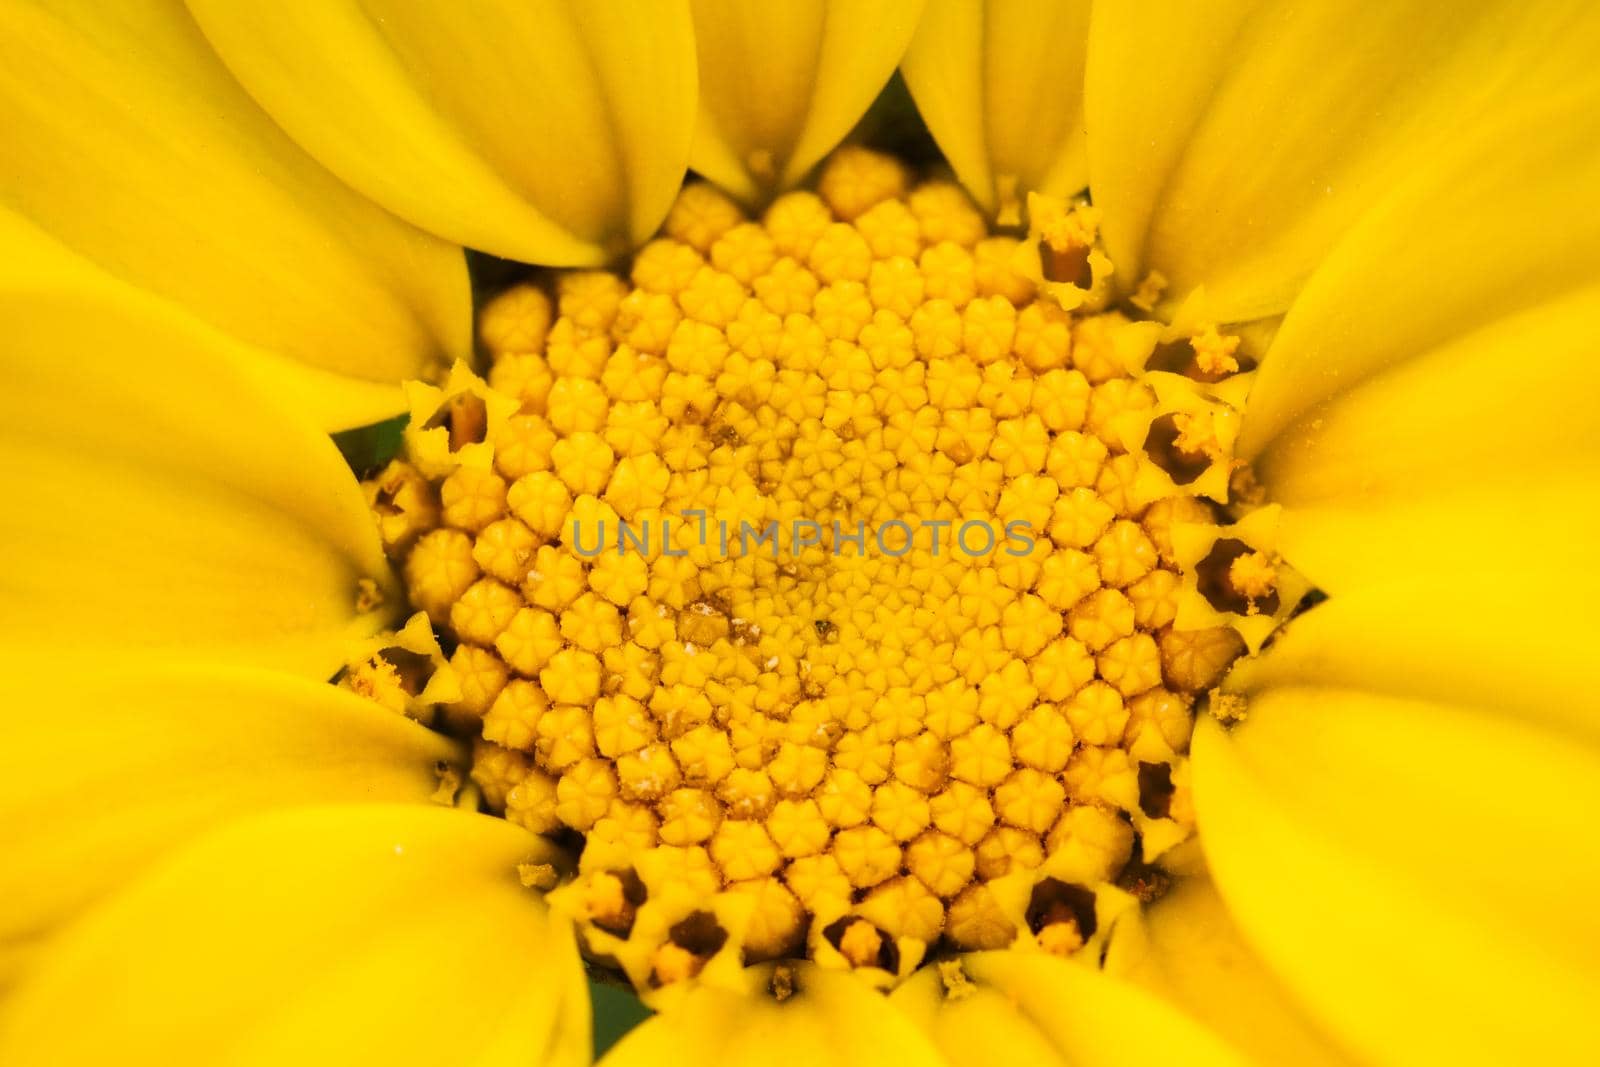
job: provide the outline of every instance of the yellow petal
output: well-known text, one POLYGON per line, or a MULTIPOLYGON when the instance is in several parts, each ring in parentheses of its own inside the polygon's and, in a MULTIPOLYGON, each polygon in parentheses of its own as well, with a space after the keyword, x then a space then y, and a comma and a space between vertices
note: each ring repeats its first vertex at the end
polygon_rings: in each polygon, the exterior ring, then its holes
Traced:
POLYGON ((1246 941, 1208 875, 1202 872, 1184 879, 1143 913, 1142 921, 1120 923, 1106 966, 1108 972, 1120 974, 1180 1008, 1258 1063, 1291 1063, 1308 1067, 1326 1067, 1354 1063, 1304 1017, 1304 1012, 1246 941))
MULTIPOLYGON (((1332 254, 1285 321, 1251 394, 1240 442, 1275 499, 1285 504, 1282 547, 1300 569, 1334 593, 1419 580, 1441 586, 1468 572, 1504 607, 1504 590, 1522 590, 1532 572, 1544 590, 1586 580, 1568 562, 1588 552, 1600 507, 1595 480, 1600 441, 1592 414, 1600 384, 1588 339, 1600 302, 1600 223, 1588 207, 1600 175, 1600 111, 1593 96, 1548 102, 1462 146, 1396 194, 1332 254), (1549 127, 1561 129, 1560 138, 1529 133, 1549 127)), ((1547 704, 1545 710, 1572 721, 1590 702, 1547 704)), ((1574 591, 1556 597, 1550 608, 1570 622, 1574 591)), ((1513 618, 1485 605, 1476 618, 1513 618)), ((1537 638, 1518 631, 1524 647, 1537 638)))
POLYGON ((331 685, 249 669, 209 666, 86 663, 60 652, 25 655, 11 648, 2 661, 11 710, 0 719, 0 822, 7 826, 8 861, 0 871, 0 896, 8 902, 0 921, 0 944, 12 946, 39 938, 179 844, 242 813, 297 804, 391 800, 424 803, 439 790, 438 762, 460 758, 457 746, 416 723, 331 685))
POLYGON ((1341 241, 1316 272, 1278 332, 1254 384, 1238 447, 1241 454, 1253 459, 1321 405, 1359 387, 1363 382, 1502 319, 1525 312, 1600 279, 1600 219, 1592 209, 1600 172, 1600 97, 1590 94, 1542 101, 1438 152, 1341 241))
POLYGON ((1589 207, 1600 173, 1600 111, 1593 95, 1545 101, 1462 143, 1398 190, 1329 256, 1281 327, 1252 391, 1239 445, 1284 507, 1283 548, 1301 570, 1335 593, 1419 577, 1556 572, 1591 542, 1598 501, 1593 487, 1600 440, 1591 414, 1600 386, 1587 338, 1600 301, 1600 226, 1589 207))
POLYGON ((46 231, 120 279, 162 295, 238 338, 328 372, 368 381, 396 382, 441 360, 470 354, 470 303, 464 258, 459 250, 414 229, 349 189, 296 147, 235 83, 182 8, 173 4, 106 5, 87 0, 15 0, 6 6, 7 31, 0 43, 0 124, 7 132, 7 149, 0 170, 0 203, 38 223, 46 231))
POLYGON ((1182 157, 1187 141, 1210 102, 1211 91, 1235 61, 1234 49, 1244 22, 1263 0, 1218 0, 1205 4, 1177 2, 1093 5, 1083 91, 1091 186, 1095 204, 1103 210, 1100 234, 1125 286, 1136 285, 1149 267, 1145 253, 1146 235, 1166 181, 1182 157))
POLYGON ((691 0, 699 62, 700 108, 690 159, 691 167, 741 198, 752 201, 797 182, 850 131, 890 77, 912 37, 924 0, 778 0, 757 4, 736 0, 691 0))
POLYGON ((275 666, 325 679, 340 665, 351 638, 373 632, 399 603, 360 489, 328 438, 262 394, 257 381, 240 371, 229 341, 208 328, 151 301, 94 300, 79 294, 0 292, 0 327, 7 339, 0 365, 0 467, 10 498, 0 532, 0 645, 29 641, 75 648, 183 649, 186 655, 275 666), (364 581, 368 599, 387 593, 387 605, 358 607, 364 581))
POLYGON ((734 991, 703 985, 629 1032, 601 1061, 603 1067, 613 1067, 717 1064, 738 1067, 781 1063, 876 1067, 886 1064, 937 1065, 943 1062, 923 1034, 870 986, 851 975, 802 964, 795 967, 794 994, 779 1004, 766 991, 769 968, 753 968, 746 973, 749 989, 734 991))
POLYGON ((1004 1062, 1039 1064, 1090 1064, 1100 1067, 1175 1062, 1192 1064, 1238 1065, 1243 1062, 1215 1037, 1158 998, 1126 982, 1095 971, 1086 965, 1060 960, 1040 952, 1006 950, 961 956, 960 967, 965 976, 947 996, 942 970, 952 964, 922 970, 892 995, 891 1002, 925 1028, 953 1067, 1004 1062))
MULTIPOLYGON (((1229 676, 1227 687, 1248 695, 1276 686, 1296 684, 1364 688, 1399 697, 1474 705, 1570 734, 1590 744, 1600 743, 1600 704, 1594 700, 1594 649, 1600 646, 1600 622, 1593 607, 1600 602, 1600 578, 1591 567, 1556 559, 1549 567, 1497 573, 1475 568, 1466 582, 1456 573, 1366 586, 1341 593, 1291 622, 1261 655, 1239 662, 1229 676)), ((1519 553, 1509 553, 1513 565, 1525 562, 1519 553)))
POLYGON ((9 1063, 382 1063, 391 1064, 584 1062, 546 1057, 548 1050, 571 1044, 562 1032, 567 1001, 587 994, 569 930, 553 922, 537 896, 519 885, 515 864, 545 858, 549 846, 504 820, 440 808, 366 805, 299 809, 243 820, 195 842, 73 928, 17 993, 0 1022, 0 1060, 9 1063))
POLYGON ((980 5, 958 0, 931 0, 901 67, 918 108, 947 159, 974 198, 989 211, 1020 206, 1029 190, 1051 195, 1072 195, 1088 184, 1082 89, 1090 4, 1084 0, 1057 0, 1044 4, 1022 0, 998 0, 980 5))
POLYGON ((1379 197, 1459 139, 1534 100, 1595 80, 1600 20, 1583 0, 1500 0, 1464 7, 1412 0, 1375 7, 1346 0, 1307 3, 1268 0, 1262 3, 1097 5, 1090 35, 1086 93, 1091 180, 1113 257, 1124 278, 1137 279, 1148 268, 1161 270, 1179 296, 1203 284, 1213 310, 1224 322, 1254 319, 1282 311, 1327 252, 1379 197))
POLYGON ((1600 809, 1600 759, 1593 750, 1481 711, 1351 692, 1350 690, 1280 689, 1253 698, 1245 724, 1229 736, 1208 719, 1197 729, 1192 767, 1201 838, 1219 890, 1246 935, 1323 1026, 1363 1057, 1388 1062, 1593 1062, 1600 1051, 1591 1011, 1600 996, 1600 921, 1592 905, 1600 886, 1600 848, 1595 848, 1594 812, 1600 809))
POLYGON ((267 7, 217 0, 188 0, 204 33, 243 85, 300 144, 358 190, 429 231, 502 257, 556 265, 596 264, 649 237, 664 216, 683 177, 694 120, 695 56, 691 21, 682 3, 629 4, 616 0, 563 0, 535 5, 504 0, 470 4, 420 4, 388 0, 304 0, 267 7))
POLYGON ((1339 394, 1283 434, 1257 459, 1256 470, 1274 501, 1284 506, 1280 548, 1296 567, 1333 594, 1382 581, 1428 575, 1499 574, 1558 569, 1587 552, 1600 525, 1600 425, 1593 413, 1600 396, 1600 365, 1594 360, 1593 324, 1600 315, 1600 284, 1591 284, 1424 353, 1339 394))
MULTIPOLYGON (((223 347, 238 357, 237 367, 255 378, 262 389, 276 394, 284 405, 297 409, 316 424, 331 431, 366 425, 388 418, 405 406, 399 382, 380 382, 354 378, 303 363, 289 356, 236 341, 223 347)), ((147 312, 157 316, 177 310, 165 298, 127 283, 69 248, 20 215, 0 205, 0 288, 8 291, 72 293, 129 305, 145 304, 147 312)))

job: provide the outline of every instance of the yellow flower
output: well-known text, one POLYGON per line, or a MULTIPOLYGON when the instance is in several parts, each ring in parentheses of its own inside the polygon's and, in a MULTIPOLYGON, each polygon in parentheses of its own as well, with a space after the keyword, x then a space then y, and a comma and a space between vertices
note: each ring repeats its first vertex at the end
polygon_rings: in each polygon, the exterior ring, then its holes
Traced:
POLYGON ((1 458, 13 499, 0 523, 0 652, 13 692, 1 729, 0 1062, 587 1062, 593 1025, 584 971, 629 984, 654 1010, 606 1062, 1510 1062, 1596 1059, 1600 772, 1592 675, 1600 383, 1591 349, 1600 301, 1600 20, 1584 3, 1120 3, 929 0, 723 2, 148 4, 8 0, 0 40, 1 458), (844 141, 897 66, 954 178, 844 141), (326 434, 408 411, 402 453, 356 480, 326 434), (462 246, 555 270, 474 294, 462 246))

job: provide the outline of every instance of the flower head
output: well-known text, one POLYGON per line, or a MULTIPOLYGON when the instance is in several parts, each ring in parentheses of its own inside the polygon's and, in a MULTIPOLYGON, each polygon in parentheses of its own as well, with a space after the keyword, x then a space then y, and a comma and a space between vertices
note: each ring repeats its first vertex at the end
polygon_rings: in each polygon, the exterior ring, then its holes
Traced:
POLYGON ((609 1055, 617 1060, 796 1057, 965 1063, 994 1058, 1593 1060, 1593 703, 1593 426, 1599 20, 1582 4, 1239 5, 963 2, 414 5, 351 0, 256 12, 203 0, 133 9, 17 0, 0 37, 0 112, 13 136, 0 170, 0 316, 6 324, 0 451, 10 482, 1 618, 14 697, 0 749, 12 858, 0 880, 0 1060, 331 1058, 582 1062, 591 1052, 585 968, 658 1009, 609 1055), (856 123, 897 65, 936 149, 878 151, 888 111, 856 123))

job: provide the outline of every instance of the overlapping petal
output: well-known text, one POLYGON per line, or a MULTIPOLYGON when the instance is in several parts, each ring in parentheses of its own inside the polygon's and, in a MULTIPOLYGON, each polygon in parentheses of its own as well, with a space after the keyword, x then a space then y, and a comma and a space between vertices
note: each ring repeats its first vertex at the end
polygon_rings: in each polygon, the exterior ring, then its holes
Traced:
POLYGON ((1007 208, 1015 213, 1029 191, 1070 196, 1089 184, 1082 90, 1090 7, 1088 0, 1053 0, 1043 4, 1026 0, 991 0, 982 4, 962 0, 931 0, 902 64, 906 82, 928 127, 967 190, 991 213, 1007 208))
POLYGON ((771 968, 753 968, 745 973, 750 989, 734 991, 704 985, 631 1031, 601 1060, 603 1067, 664 1067, 710 1063, 739 1067, 778 1063, 809 1064, 826 1062, 846 1067, 876 1067, 885 1063, 938 1066, 942 1061, 927 1037, 867 984, 847 973, 824 970, 809 964, 796 967, 793 993, 779 1003, 763 989, 771 968))
MULTIPOLYGON (((1538 102, 1446 147, 1389 192, 1383 203, 1344 236, 1318 269, 1280 331, 1251 393, 1249 413, 1239 441, 1242 454, 1254 458, 1318 409, 1374 377, 1506 318, 1526 312, 1600 281, 1600 221, 1592 210, 1600 169, 1600 96, 1577 94, 1538 102)), ((1553 404, 1566 399, 1560 394, 1544 397, 1553 404)), ((1518 364, 1525 353, 1507 353, 1518 364)))
POLYGON ((325 679, 341 664, 352 638, 370 633, 393 612, 398 597, 359 488, 328 438, 285 409, 244 370, 228 338, 154 301, 56 291, 47 287, 0 291, 0 325, 7 343, 0 365, 0 460, 9 499, 0 531, 0 638, 7 646, 37 641, 83 652, 112 645, 148 651, 183 649, 188 656, 274 666, 325 679))
POLYGON ((1220 4, 1096 4, 1091 26, 1085 93, 1091 178, 1111 255, 1131 285, 1149 268, 1161 270, 1179 296, 1203 284, 1213 311, 1223 320, 1250 320, 1282 312, 1330 248, 1385 192, 1461 139, 1546 96, 1595 84, 1600 21, 1582 0, 1445 5, 1417 0, 1374 7, 1348 0, 1304 4, 1278 0, 1243 0, 1220 4))
POLYGON ((1334 594, 1360 586, 1421 576, 1451 576, 1489 585, 1528 571, 1557 572, 1571 567, 1600 534, 1600 426, 1592 416, 1600 395, 1600 363, 1590 325, 1600 313, 1600 285, 1594 285, 1495 324, 1427 353, 1340 395, 1276 441, 1258 460, 1256 470, 1285 515, 1280 545, 1301 570, 1334 594))
MULTIPOLYGON (((7 684, 8 713, 0 717, 0 819, 7 827, 7 862, 0 870, 0 895, 7 903, 0 921, 0 958, 13 953, 13 962, 76 913, 134 877, 173 847, 244 813, 299 804, 374 801, 426 802, 440 790, 439 762, 459 758, 455 744, 394 713, 327 684, 248 669, 208 666, 159 666, 107 657, 89 661, 56 651, 10 649, 0 662, 7 684)), ((8 968, 0 962, 0 985, 8 968)))
POLYGON ((9 1063, 238 1063, 333 1062, 530 1064, 586 1063, 589 1039, 582 972, 569 929, 555 922, 516 875, 517 863, 549 861, 549 848, 541 840, 502 820, 435 807, 361 805, 297 809, 244 820, 196 841, 74 927, 10 1001, 0 1021, 0 1060, 9 1063), (93 1025, 83 1025, 85 1006, 93 1004, 93 1025))
POLYGON ((1600 308, 1600 227, 1590 207, 1600 176, 1600 111, 1591 95, 1544 102, 1460 145, 1398 190, 1334 250, 1283 324, 1251 395, 1240 443, 1275 500, 1285 505, 1284 548, 1303 571, 1334 593, 1426 575, 1473 575, 1489 589, 1508 571, 1561 572, 1600 533, 1600 436, 1591 413, 1600 396, 1591 323, 1600 308))
POLYGON ((191 0, 188 5, 211 43, 246 88, 301 145, 356 188, 403 217, 453 241, 513 259, 555 265, 596 265, 649 238, 667 211, 684 173, 695 116, 695 50, 689 12, 681 0, 640 5, 616 0, 494 0, 441 4, 391 0, 304 0, 262 7, 219 0, 191 0))
POLYGON ((972 954, 959 960, 964 979, 948 994, 938 969, 924 969, 894 993, 890 1001, 927 1030, 949 1063, 957 1067, 994 1063, 1137 1065, 1164 1062, 1223 1065, 1243 1064, 1234 1052, 1181 1013, 1136 986, 1040 952, 1007 950, 972 954))
POLYGON ((1132 920, 1123 919, 1111 941, 1104 969, 1134 982, 1187 1013, 1258 1064, 1292 1063, 1306 1067, 1333 1067, 1355 1063, 1309 1022, 1302 1010, 1242 934, 1204 869, 1183 876, 1170 891, 1132 920))
POLYGON ((1228 688, 1247 694, 1294 684, 1372 689, 1396 697, 1472 705, 1573 737, 1576 743, 1600 744, 1600 705, 1594 698, 1594 649, 1600 645, 1600 623, 1593 606, 1600 601, 1600 576, 1574 559, 1550 559, 1540 568, 1506 569, 1505 564, 1542 562, 1514 551, 1505 553, 1499 569, 1427 576, 1366 586, 1340 594, 1293 621, 1261 655, 1238 663, 1228 678, 1228 688))
POLYGON ((924 0, 775 0, 757 5, 738 0, 692 0, 699 65, 699 118, 690 159, 693 168, 741 198, 751 202, 798 181, 849 132, 890 77, 912 37, 924 0))
POLYGON ((1600 1051, 1590 1012, 1600 993, 1600 924, 1590 903, 1600 891, 1600 852, 1593 848, 1592 813, 1600 802, 1600 762, 1594 749, 1480 710, 1337 689, 1282 688, 1253 697, 1246 723, 1229 735, 1210 720, 1200 723, 1194 749, 1195 796, 1202 838, 1219 889, 1247 937, 1320 1022, 1364 1058, 1389 1062, 1590 1062, 1600 1051))
POLYGON ((2 13, 8 29, 0 41, 0 124, 7 132, 7 149, 0 163, 0 203, 30 220, 110 274, 169 299, 232 335, 325 372, 364 381, 396 382, 438 361, 470 353, 470 309, 465 264, 459 249, 419 232, 346 187, 293 144, 235 83, 180 5, 5 0, 2 13))
MULTIPOLYGON (((365 425, 390 417, 405 404, 399 382, 360 379, 300 362, 292 357, 233 339, 223 347, 237 368, 255 379, 261 389, 277 395, 283 405, 301 412, 320 427, 336 430, 365 425)), ((128 283, 67 246, 19 214, 0 205, 0 289, 21 292, 50 292, 143 307, 148 314, 171 317, 171 305, 161 296, 128 283)))

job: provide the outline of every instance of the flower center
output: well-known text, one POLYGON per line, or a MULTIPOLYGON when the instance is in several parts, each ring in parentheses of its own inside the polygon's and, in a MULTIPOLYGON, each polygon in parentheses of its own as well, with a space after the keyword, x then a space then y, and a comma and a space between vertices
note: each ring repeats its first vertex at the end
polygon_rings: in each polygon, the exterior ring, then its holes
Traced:
POLYGON ((479 332, 493 359, 487 384, 459 370, 443 388, 416 386, 407 454, 367 484, 376 517, 420 618, 346 676, 356 688, 477 738, 471 775, 486 807, 540 834, 582 836, 576 872, 552 897, 577 916, 589 957, 620 967, 641 989, 693 976, 716 957, 749 962, 797 955, 902 976, 936 947, 997 948, 1028 938, 1052 953, 1078 952, 1153 883, 1150 864, 1192 834, 1185 754, 1196 703, 1244 647, 1232 620, 1279 611, 1279 564, 1249 531, 1216 529, 1232 470, 1233 409, 1209 388, 1242 370, 1237 340, 1208 324, 1183 333, 1136 317, 1160 292, 1151 278, 1122 310, 1108 310, 1110 265, 1097 245, 1094 209, 1031 197, 1027 235, 994 235, 955 184, 913 179, 895 159, 845 148, 824 167, 816 192, 787 193, 754 222, 708 185, 687 185, 658 239, 638 252, 628 277, 587 270, 514 286, 485 305, 479 332))

